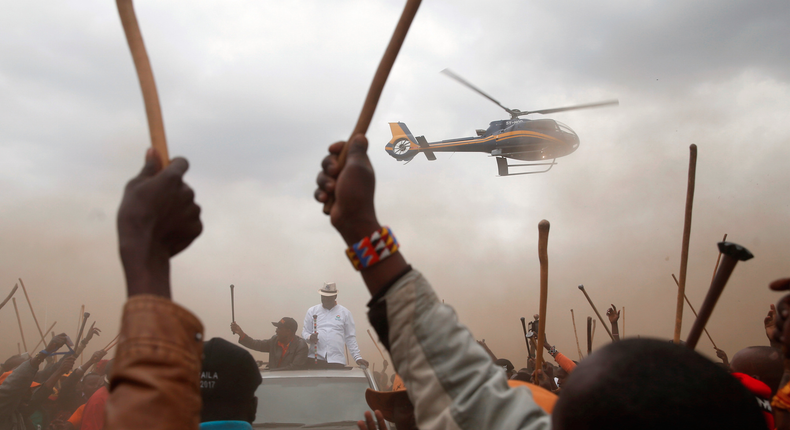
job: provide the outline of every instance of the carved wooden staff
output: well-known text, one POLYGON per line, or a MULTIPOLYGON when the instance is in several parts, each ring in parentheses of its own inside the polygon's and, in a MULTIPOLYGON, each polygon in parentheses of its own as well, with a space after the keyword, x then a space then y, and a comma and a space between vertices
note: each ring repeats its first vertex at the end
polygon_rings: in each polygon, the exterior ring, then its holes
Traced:
POLYGON ((382 358, 382 359, 386 361, 386 359, 384 356, 382 351, 378 345, 376 341, 372 335, 369 329, 367 329, 367 333, 368 333, 371 339, 376 347, 382 358))
MULTIPOLYGON (((692 312, 695 316, 695 318, 698 318, 698 315, 692 304, 690 302, 687 296, 684 293, 685 300, 692 312)), ((718 349, 716 345, 706 328, 705 327, 704 331, 707 336, 715 349, 718 349)), ((673 278, 676 284, 679 288, 679 283, 677 278, 676 278, 674 274, 672 274, 672 278, 673 278)), ((714 277, 715 279, 715 275, 714 273, 714 277)))
POLYGON ((597 309, 586 291, 584 285, 579 285, 578 287, 583 293, 594 311, 598 318, 601 322, 611 339, 614 340, 613 336, 610 330, 606 325, 601 315, 597 310, 597 309))
POLYGON ((162 163, 162 167, 166 167, 169 163, 169 156, 160 105, 154 77, 135 13, 132 0, 116 0, 117 6, 128 44, 131 52, 142 91, 152 145, 158 152, 162 163))
POLYGON ((711 314, 734 268, 738 261, 746 261, 753 258, 753 254, 745 248, 739 245, 728 242, 719 242, 718 247, 723 256, 721 265, 708 292, 686 341, 686 346, 690 349, 694 349, 711 314))
POLYGON ((542 371, 543 357, 543 349, 545 333, 548 286, 548 258, 547 254, 548 238, 550 227, 550 222, 544 219, 539 222, 538 227, 539 236, 538 245, 538 253, 540 265, 540 296, 539 319, 536 359, 535 366, 536 370, 534 378, 534 383, 539 385, 538 372, 542 371))
POLYGON ((687 194, 685 210, 685 216, 681 255, 679 278, 679 288, 676 305, 676 318, 674 336, 673 340, 676 344, 680 344, 680 339, 682 323, 682 317, 684 305, 685 286, 687 270, 690 233, 695 185, 695 178, 697 154, 697 148, 695 144, 690 144, 690 156, 688 176, 687 194))
POLYGON ((22 343, 25 351, 28 351, 25 340, 20 317, 18 310, 18 309, 15 298, 12 298, 12 303, 14 307, 16 315, 18 322, 20 333, 22 339, 22 343))
POLYGON ((588 358, 591 353, 592 347, 592 317, 587 317, 587 352, 588 358))
POLYGON ((17 291, 18 287, 18 283, 17 285, 16 283, 11 292, 7 297, 1 304, 0 302, 0 309, 1 309, 6 305, 8 301, 10 301, 16 291, 17 291))
MULTIPOLYGON (((373 117, 378 102, 389 74, 422 0, 407 0, 407 2, 387 48, 375 74, 356 125, 349 139, 343 147, 338 159, 337 172, 342 171, 346 161, 351 138, 358 134, 365 134, 373 117)), ((329 214, 334 202, 334 195, 330 195, 323 208, 324 214, 329 214)))
POLYGON ((28 304, 36 326, 41 339, 46 343, 46 341, 35 314, 30 300, 24 284, 21 278, 18 278, 19 282, 21 286, 25 297, 28 304))
MULTIPOLYGON (((314 364, 318 364, 317 346, 318 340, 316 337, 316 341, 314 345, 314 364)), ((318 335, 317 330, 317 315, 313 315, 314 327, 314 334, 318 335)))
POLYGON ((571 309, 571 313, 574 332, 575 339, 576 341, 577 349, 579 356, 579 357, 580 362, 583 358, 582 351, 581 351, 579 342, 575 323, 575 319, 573 309, 571 309))

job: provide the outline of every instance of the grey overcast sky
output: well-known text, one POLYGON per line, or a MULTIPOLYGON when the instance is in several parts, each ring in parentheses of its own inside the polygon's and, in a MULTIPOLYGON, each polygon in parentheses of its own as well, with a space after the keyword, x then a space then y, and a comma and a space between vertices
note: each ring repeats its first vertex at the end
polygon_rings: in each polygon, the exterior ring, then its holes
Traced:
MULTIPOLYGON (((757 257, 738 266, 708 326, 712 337, 730 356, 745 346, 766 344, 761 320, 778 295, 767 290, 769 281, 789 275, 790 209, 790 5, 784 1, 638 1, 490 2, 424 0, 388 81, 368 135, 378 183, 376 200, 381 221, 392 227, 409 262, 424 273, 477 337, 521 368, 526 361, 519 319, 538 310, 537 222, 551 221, 548 337, 559 349, 577 358, 569 310, 573 308, 580 335, 591 310, 576 286, 583 283, 602 312, 610 303, 626 308, 625 334, 669 338, 673 332, 676 289, 670 275, 678 272, 690 143, 698 144, 699 154, 687 293, 698 307, 704 298, 723 234, 750 249, 757 257), (433 163, 420 156, 405 166, 385 154, 390 122, 402 121, 429 141, 465 136, 506 115, 500 108, 437 72, 448 67, 513 109, 531 110, 618 98, 621 106, 549 115, 576 130, 582 145, 545 175, 496 178, 496 162, 484 154, 440 154, 433 163)), ((404 4, 393 0, 136 1, 136 10, 157 81, 171 154, 186 156, 192 165, 187 177, 203 209, 204 234, 173 262, 173 297, 202 318, 207 336, 231 339, 228 284, 236 284, 236 320, 255 338, 274 334, 269 322, 289 315, 301 323, 306 309, 320 301, 316 290, 326 281, 338 282, 340 303, 353 311, 363 356, 382 365, 367 333, 366 289, 344 256, 344 245, 312 198, 314 179, 329 143, 349 137, 376 67, 404 4)), ((41 323, 74 335, 81 303, 105 332, 94 347, 102 347, 116 334, 125 293, 113 221, 125 182, 139 170, 149 140, 141 93, 113 1, 50 2, 5 0, 0 15, 0 290, 3 297, 22 276, 41 323)), ((16 353, 19 335, 11 304, 1 311, 0 356, 16 353)), ((16 294, 29 349, 37 331, 22 294, 16 294)), ((606 345, 606 333, 598 326, 595 347, 606 345)), ((705 338, 697 350, 715 357, 705 338)), ((694 320, 686 308, 684 337, 694 320)))

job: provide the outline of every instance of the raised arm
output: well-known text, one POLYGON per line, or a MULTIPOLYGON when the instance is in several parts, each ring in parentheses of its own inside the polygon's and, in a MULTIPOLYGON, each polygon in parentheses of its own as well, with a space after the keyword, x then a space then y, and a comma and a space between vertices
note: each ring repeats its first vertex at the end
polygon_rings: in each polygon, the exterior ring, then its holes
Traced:
POLYGON ((616 310, 614 303, 610 306, 612 307, 607 310, 606 314, 610 322, 611 326, 611 330, 614 340, 612 341, 619 341, 620 339, 618 325, 618 321, 620 317, 620 311, 616 310))
POLYGON ((182 181, 189 165, 184 158, 176 158, 164 169, 156 150, 149 149, 141 172, 127 184, 117 218, 120 253, 126 279, 128 299, 124 307, 120 334, 111 381, 112 390, 106 407, 106 428, 111 430, 124 429, 147 429, 198 428, 200 416, 200 398, 199 384, 204 327, 196 317, 170 300, 170 259, 188 246, 201 233, 200 208, 194 203, 194 191, 182 181))
MULTIPOLYGON (((536 405, 525 389, 510 389, 504 375, 464 326, 460 324, 452 308, 441 303, 425 278, 407 265, 402 253, 398 251, 370 266, 361 268, 361 274, 372 297, 370 304, 369 318, 380 339, 391 353, 394 368, 402 378, 414 407, 418 428, 470 428, 549 429, 550 418, 536 405)), ((331 221, 349 247, 382 228, 376 216, 373 202, 375 179, 372 166, 366 154, 367 140, 359 134, 350 143, 346 165, 340 173, 337 168, 337 156, 344 142, 332 144, 317 179, 316 199, 323 204, 333 193, 335 202, 330 213, 331 221)))

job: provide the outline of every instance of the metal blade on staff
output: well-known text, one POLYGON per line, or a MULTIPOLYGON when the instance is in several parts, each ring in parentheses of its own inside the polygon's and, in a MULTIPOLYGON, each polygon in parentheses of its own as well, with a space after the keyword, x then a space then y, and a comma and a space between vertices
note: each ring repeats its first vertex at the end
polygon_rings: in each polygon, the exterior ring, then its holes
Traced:
MULTIPOLYGON (((422 0, 408 0, 387 48, 375 74, 356 125, 349 139, 343 147, 338 158, 337 172, 342 171, 347 157, 351 138, 357 135, 366 133, 371 121, 384 86, 411 24, 422 0)), ((329 214, 334 203, 334 195, 330 195, 323 208, 324 214, 329 214)))

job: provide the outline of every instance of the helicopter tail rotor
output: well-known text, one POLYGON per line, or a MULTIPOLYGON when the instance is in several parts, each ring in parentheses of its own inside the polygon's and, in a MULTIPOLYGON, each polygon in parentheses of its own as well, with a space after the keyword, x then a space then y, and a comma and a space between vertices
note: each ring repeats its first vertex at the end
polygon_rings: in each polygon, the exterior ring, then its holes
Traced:
POLYGON ((405 124, 401 122, 389 123, 392 135, 392 139, 386 144, 385 149, 388 154, 399 161, 409 161, 415 157, 418 154, 420 146, 418 142, 414 137, 405 124))

